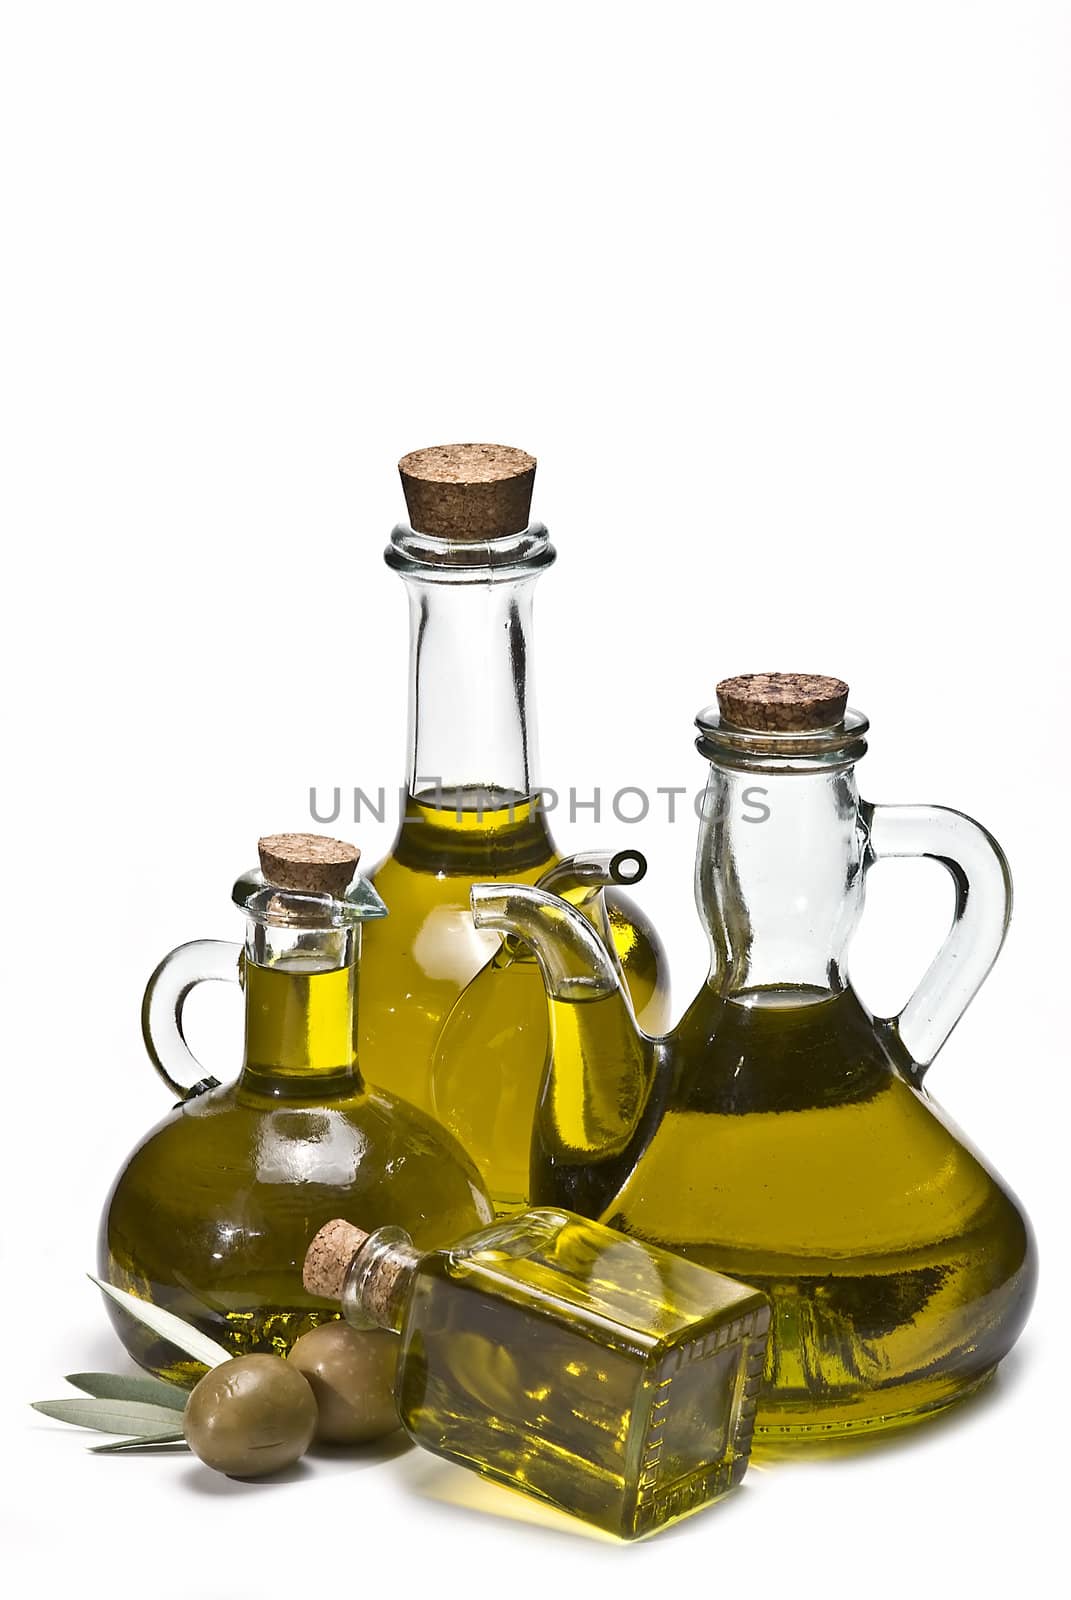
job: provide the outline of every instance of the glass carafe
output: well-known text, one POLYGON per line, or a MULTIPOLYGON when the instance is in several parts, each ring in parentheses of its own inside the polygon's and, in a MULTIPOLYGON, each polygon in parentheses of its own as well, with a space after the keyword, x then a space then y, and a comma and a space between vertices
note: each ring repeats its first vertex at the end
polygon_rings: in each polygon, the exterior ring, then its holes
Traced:
MULTIPOLYGON (((381 898, 354 869, 357 853, 340 844, 342 881, 325 891, 324 840, 298 834, 261 842, 271 881, 259 870, 239 878, 232 895, 247 920, 244 945, 206 939, 181 946, 161 963, 147 987, 142 1020, 149 1056, 178 1103, 135 1149, 115 1181, 100 1224, 99 1273, 109 1282, 178 1314, 238 1355, 260 1350, 281 1353, 326 1315, 301 1282, 306 1241, 321 1224, 338 1216, 397 1222, 432 1248, 492 1215, 477 1171, 454 1140, 431 1119, 401 1100, 365 1086, 353 1046, 362 925, 387 914, 381 898), (237 1080, 225 1086, 204 1075, 182 1038, 183 1007, 192 987, 206 980, 239 981, 245 993, 245 1058, 237 1080)), ((109 1302, 109 1314, 133 1358, 149 1370, 177 1381, 193 1381, 202 1369, 109 1302)))
MULTIPOLYGON (((544 526, 528 523, 535 460, 506 446, 441 446, 404 457, 400 465, 412 526, 396 526, 385 560, 406 582, 410 612, 409 747, 406 808, 394 847, 371 877, 391 909, 391 919, 369 930, 364 958, 368 985, 359 1020, 361 1059, 369 1078, 432 1112, 467 1141, 500 1211, 524 1205, 512 1158, 496 1163, 494 1140, 482 1134, 497 1125, 528 1126, 546 1047, 545 1007, 538 972, 529 962, 506 964, 481 980, 470 1053, 474 1060, 493 1037, 492 1074, 475 1078, 458 1069, 467 1048, 461 1014, 453 1016, 449 1057, 435 1065, 440 1032, 462 992, 485 967, 497 941, 475 931, 469 909, 469 887, 478 878, 536 883, 560 862, 537 791, 531 624, 534 581, 556 558, 544 526), (529 1085, 520 1115, 512 1111, 518 1083, 529 1085)), ((663 1027, 668 1017, 668 979, 661 944, 636 907, 615 887, 584 906, 593 919, 604 914, 637 1012, 648 1027, 663 1027)))
POLYGON ((711 944, 711 976, 671 1035, 653 1040, 639 1030, 602 945, 559 898, 521 889, 475 888, 476 923, 521 936, 537 951, 548 989, 554 1039, 533 1142, 532 1202, 566 1205, 761 1287, 774 1303, 773 1334, 758 1414, 759 1429, 791 1438, 897 1426, 939 1409, 979 1386, 1011 1347, 1027 1317, 1037 1276, 1033 1233, 1014 1196, 926 1093, 924 1074, 999 953, 1010 912, 1010 880, 1002 851, 984 829, 958 812, 930 806, 875 806, 859 799, 854 765, 865 750, 866 718, 846 707, 846 688, 835 680, 759 674, 719 686, 720 707, 701 714, 699 748, 711 763, 697 857, 696 896, 711 944), (897 1018, 875 1019, 856 995, 845 972, 849 940, 862 910, 865 871, 878 859, 896 856, 932 857, 950 870, 958 890, 953 928, 918 989, 897 1018))

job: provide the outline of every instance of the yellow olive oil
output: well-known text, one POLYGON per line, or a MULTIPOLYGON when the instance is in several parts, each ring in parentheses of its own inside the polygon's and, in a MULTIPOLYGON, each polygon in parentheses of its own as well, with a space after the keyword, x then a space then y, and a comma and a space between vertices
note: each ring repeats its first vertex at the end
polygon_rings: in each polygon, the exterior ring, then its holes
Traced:
MULTIPOLYGON (((373 1226, 401 1220, 419 1243, 431 1247, 471 1229, 491 1214, 475 1170, 451 1137, 407 1104, 365 1086, 356 1065, 353 1042, 354 964, 318 971, 294 959, 263 967, 246 958, 242 966, 246 1000, 246 1060, 240 1079, 179 1104, 138 1146, 120 1173, 105 1209, 100 1236, 100 1275, 194 1324, 237 1356, 253 1352, 285 1353, 299 1336, 330 1316, 302 1287, 301 1266, 308 1241, 322 1224, 338 1216, 359 1216, 373 1226)), ((130 1353, 143 1367, 174 1382, 193 1383, 204 1369, 109 1303, 109 1312, 130 1353)))
POLYGON ((534 1201, 575 1205, 618 1228, 763 1289, 772 1301, 774 1318, 757 1425, 764 1435, 821 1436, 899 1425, 948 1404, 984 1381, 1015 1341, 1029 1310, 1037 1272, 1033 1236, 1013 1197, 933 1103, 901 1070, 895 1036, 871 1018, 853 993, 786 988, 751 991, 726 1000, 705 988, 669 1040, 628 1043, 627 1011, 616 993, 577 1005, 569 1026, 569 998, 555 1000, 555 1063, 541 1104, 535 1149, 534 1201), (609 1058, 619 1063, 615 1104, 598 1106, 581 1086, 605 1074, 609 1058), (599 1073, 583 1065, 580 1051, 601 1057, 599 1073), (614 1137, 613 1105, 623 1113, 614 1137))
POLYGON ((390 1321, 403 1335, 396 1394, 403 1425, 418 1443, 507 1487, 516 1488, 626 1539, 649 1533, 720 1496, 735 1485, 746 1470, 770 1313, 762 1294, 587 1220, 554 1208, 518 1215, 414 1262, 390 1321))
MULTIPOLYGON (((547 1052, 548 1031, 543 983, 534 961, 518 960, 502 967, 490 963, 500 939, 473 927, 468 896, 473 882, 497 880, 533 884, 559 859, 541 809, 527 800, 490 790, 481 806, 473 793, 458 792, 436 805, 410 799, 394 851, 373 873, 374 885, 390 909, 390 916, 366 929, 363 971, 366 977, 358 1021, 361 1061, 369 1078, 435 1115, 459 1140, 480 1169, 498 1214, 508 1214, 527 1205, 531 1130, 547 1052)), ((636 907, 616 889, 604 891, 611 934, 637 1012, 648 1027, 664 1026, 669 996, 656 937, 636 907)))
POLYGON ((320 1087, 334 1078, 351 1076, 355 1058, 352 1031, 357 972, 353 964, 321 971, 292 958, 265 966, 243 961, 243 980, 246 996, 246 1075, 251 1084, 258 1076, 269 1080, 276 1095, 315 1077, 320 1087))

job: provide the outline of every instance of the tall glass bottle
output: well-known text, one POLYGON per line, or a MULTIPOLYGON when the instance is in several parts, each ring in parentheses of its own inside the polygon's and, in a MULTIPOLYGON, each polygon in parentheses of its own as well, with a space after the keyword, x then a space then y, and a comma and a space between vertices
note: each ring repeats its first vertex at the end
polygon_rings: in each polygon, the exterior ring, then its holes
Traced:
MULTIPOLYGON (((473 927, 468 892, 476 879, 535 883, 560 860, 538 797, 532 654, 532 604, 535 579, 556 559, 544 526, 528 521, 536 461, 518 449, 489 445, 456 445, 413 452, 399 463, 411 524, 395 527, 385 560, 405 581, 410 607, 409 740, 406 807, 394 847, 371 877, 391 909, 391 919, 369 930, 364 961, 368 983, 359 1018, 361 1059, 371 1080, 401 1094, 471 1141, 473 1128, 530 1129, 546 1051, 547 1025, 539 971, 531 963, 514 962, 481 985, 480 1037, 498 1039, 485 1078, 477 1075, 470 1092, 481 1100, 478 1117, 461 1100, 456 1071, 440 1073, 438 1094, 432 1076, 437 1040, 454 1003, 495 952, 499 941, 473 927)), ((650 1029, 666 1025, 669 980, 661 946, 647 921, 617 889, 604 895, 611 935, 637 1014, 650 1029)), ((518 1209, 528 1198, 511 1179, 497 1180, 490 1132, 482 1148, 470 1148, 500 1211, 518 1209)))
MULTIPOLYGON (((353 1048, 361 930, 367 920, 387 916, 382 900, 354 870, 358 852, 338 842, 307 835, 283 835, 260 841, 264 871, 244 874, 232 894, 247 920, 244 944, 202 939, 177 948, 159 965, 146 990, 142 1022, 149 1056, 179 1104, 134 1149, 116 1179, 101 1221, 98 1268, 102 1279, 185 1318, 237 1355, 258 1351, 281 1353, 326 1314, 302 1285, 301 1268, 308 1237, 337 1215, 403 1223, 430 1248, 490 1218, 490 1208, 474 1168, 454 1140, 425 1116, 394 1097, 366 1088, 353 1048), (182 1038, 183 1006, 193 986, 208 980, 240 981, 245 995, 245 1051, 240 1076, 227 1086, 204 1074, 182 1038)), ((176 1381, 193 1381, 200 1367, 109 1302, 108 1311, 131 1355, 146 1369, 176 1381)))

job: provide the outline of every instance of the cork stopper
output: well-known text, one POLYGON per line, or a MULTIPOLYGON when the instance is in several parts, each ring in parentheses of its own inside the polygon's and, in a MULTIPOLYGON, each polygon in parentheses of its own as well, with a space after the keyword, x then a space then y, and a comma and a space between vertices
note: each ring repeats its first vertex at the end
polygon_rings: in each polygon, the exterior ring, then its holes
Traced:
POLYGON ((407 1291, 420 1256, 405 1230, 387 1225, 369 1234, 343 1220, 337 1218, 321 1228, 308 1247, 303 1268, 303 1284, 309 1293, 341 1302, 344 1318, 357 1326, 369 1321, 378 1327, 399 1329, 407 1291))
POLYGON ((353 877, 360 855, 358 848, 339 840, 313 834, 294 833, 265 836, 258 841, 261 868, 265 878, 275 888, 313 894, 327 894, 337 899, 343 896, 353 877))
POLYGON ((340 1300, 348 1270, 355 1254, 370 1235, 342 1219, 335 1219, 322 1227, 308 1246, 303 1266, 303 1284, 310 1294, 333 1300, 340 1300))
POLYGON ((847 704, 848 685, 840 679, 821 675, 792 673, 755 673, 729 678, 718 684, 716 692, 720 711, 724 719, 742 729, 760 732, 801 732, 831 727, 842 721, 847 704))
POLYGON ((482 542, 522 532, 528 527, 537 459, 519 449, 503 445, 470 443, 435 446, 410 452, 398 462, 411 525, 415 531, 445 539, 482 542))

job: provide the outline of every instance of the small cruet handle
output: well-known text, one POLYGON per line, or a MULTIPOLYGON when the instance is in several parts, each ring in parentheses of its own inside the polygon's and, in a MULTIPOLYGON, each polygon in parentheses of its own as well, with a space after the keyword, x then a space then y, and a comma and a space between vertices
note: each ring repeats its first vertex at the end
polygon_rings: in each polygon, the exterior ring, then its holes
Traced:
POLYGON ((142 1032, 148 1054, 159 1075, 180 1101, 186 1101, 219 1085, 219 1080, 206 1073, 186 1043, 182 1023, 184 1004, 193 988, 205 981, 240 982, 240 962, 242 947, 236 943, 213 940, 197 940, 179 946, 163 959, 150 978, 145 991, 142 1007, 142 1032), (180 1079, 191 1077, 195 1080, 187 1088, 180 1079))
POLYGON ((939 861, 950 873, 956 889, 955 911, 949 933, 922 980, 898 1016, 888 1019, 913 1064, 912 1079, 918 1084, 991 969, 1003 945, 1012 910, 1012 882, 1008 864, 1000 845, 985 828, 959 811, 935 806, 862 804, 862 815, 869 834, 867 866, 874 860, 895 857, 921 857, 939 861))

